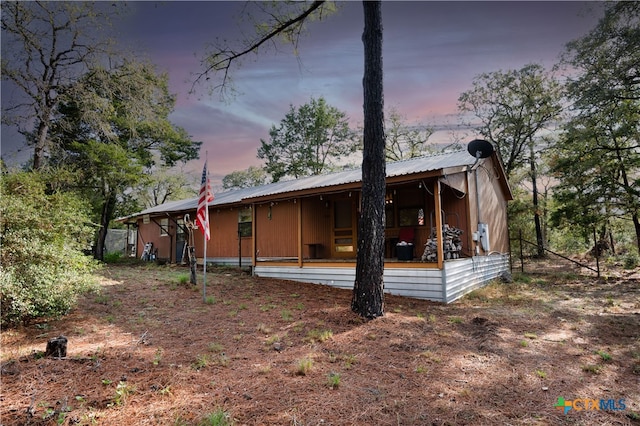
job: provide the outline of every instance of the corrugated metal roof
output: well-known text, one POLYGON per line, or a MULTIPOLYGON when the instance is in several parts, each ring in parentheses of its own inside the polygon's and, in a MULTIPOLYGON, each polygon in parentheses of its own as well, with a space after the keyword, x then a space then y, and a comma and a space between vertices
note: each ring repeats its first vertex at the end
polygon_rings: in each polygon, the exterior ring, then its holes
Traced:
MULTIPOLYGON (((243 199, 247 199, 272 195, 347 184, 360 182, 362 178, 361 169, 354 169, 321 175, 302 178, 290 181, 279 182, 254 188, 255 192, 245 195, 243 199)), ((393 177, 457 167, 474 165, 475 158, 470 156, 467 151, 457 151, 452 153, 434 155, 389 163, 385 166, 387 177, 393 177)))
MULTIPOLYGON (((215 194, 215 199, 209 206, 235 204, 248 199, 307 190, 341 185, 360 182, 362 178, 361 168, 302 178, 294 180, 277 182, 256 187, 233 190, 215 194)), ((470 166, 474 164, 475 160, 467 151, 457 151, 455 152, 435 155, 394 162, 386 165, 387 177, 393 177, 433 171, 455 167, 470 166)), ((147 214, 174 212, 197 209, 198 198, 192 199, 170 202, 150 208, 130 217, 147 214)))

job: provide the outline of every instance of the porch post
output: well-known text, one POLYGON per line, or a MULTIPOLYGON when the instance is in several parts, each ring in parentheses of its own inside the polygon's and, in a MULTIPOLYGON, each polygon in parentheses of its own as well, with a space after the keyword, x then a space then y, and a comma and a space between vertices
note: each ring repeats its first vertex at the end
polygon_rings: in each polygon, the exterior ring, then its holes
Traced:
POLYGON ((302 218, 301 199, 294 199, 294 201, 297 205, 297 220, 298 224, 297 229, 297 234, 298 256, 298 265, 301 269, 303 265, 303 252, 302 229, 302 218))
POLYGON ((257 212, 258 204, 253 203, 252 206, 252 224, 251 222, 252 230, 251 246, 252 268, 253 272, 257 263, 257 258, 256 254, 257 246, 257 234, 256 236, 257 228, 257 222, 256 224, 257 216, 257 212))
POLYGON ((442 223, 441 206, 440 183, 438 179, 436 179, 434 184, 434 188, 433 192, 434 194, 436 225, 437 260, 438 269, 443 270, 444 254, 443 250, 444 248, 443 242, 442 223))

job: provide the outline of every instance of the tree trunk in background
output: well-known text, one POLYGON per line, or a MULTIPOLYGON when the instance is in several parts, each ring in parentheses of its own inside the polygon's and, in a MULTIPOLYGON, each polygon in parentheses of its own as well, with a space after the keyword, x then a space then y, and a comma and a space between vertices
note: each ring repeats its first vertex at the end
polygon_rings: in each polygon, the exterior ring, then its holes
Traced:
POLYGON ((40 170, 44 165, 43 160, 44 162, 45 149, 47 145, 47 141, 49 128, 49 125, 43 121, 41 121, 37 129, 36 140, 34 149, 33 162, 32 166, 33 170, 40 170))
POLYGON ((363 317, 371 319, 384 315, 384 284, 383 280, 384 264, 384 235, 385 217, 384 200, 386 188, 386 175, 383 88, 381 1, 363 1, 365 23, 363 35, 364 55, 365 60, 363 81, 364 101, 364 138, 362 170, 362 199, 358 225, 358 233, 356 274, 351 309, 363 317))
POLYGON ((534 219, 536 236, 537 252, 537 257, 543 257, 545 253, 544 250, 544 237, 542 231, 540 216, 540 210, 538 198, 537 181, 537 171, 535 157, 534 145, 532 141, 530 144, 530 170, 532 185, 533 208, 534 212, 534 219))
POLYGON ((632 216, 632 220, 634 224, 635 229, 638 252, 640 253, 640 221, 638 216, 639 215, 634 213, 632 216))
POLYGON ((111 193, 105 196, 105 200, 102 208, 100 222, 100 227, 94 251, 94 257, 99 260, 103 260, 104 258, 105 244, 109 223, 115 209, 116 203, 116 198, 115 194, 111 193))

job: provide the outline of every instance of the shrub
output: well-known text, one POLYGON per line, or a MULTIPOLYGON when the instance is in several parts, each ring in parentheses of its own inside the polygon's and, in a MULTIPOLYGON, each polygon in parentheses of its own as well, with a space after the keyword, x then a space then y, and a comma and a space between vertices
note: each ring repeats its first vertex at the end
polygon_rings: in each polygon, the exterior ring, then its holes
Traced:
POLYGON ((0 322, 3 326, 24 323, 36 318, 60 316, 68 312, 75 303, 79 294, 91 288, 94 281, 93 273, 99 265, 92 259, 82 253, 87 248, 92 234, 88 218, 88 206, 73 194, 47 189, 43 175, 33 172, 19 172, 0 176, 0 244, 2 248, 0 255, 0 281, 1 311, 0 322))
POLYGON ((633 250, 629 250, 623 257, 623 267, 626 269, 634 269, 640 265, 640 256, 637 251, 633 250))

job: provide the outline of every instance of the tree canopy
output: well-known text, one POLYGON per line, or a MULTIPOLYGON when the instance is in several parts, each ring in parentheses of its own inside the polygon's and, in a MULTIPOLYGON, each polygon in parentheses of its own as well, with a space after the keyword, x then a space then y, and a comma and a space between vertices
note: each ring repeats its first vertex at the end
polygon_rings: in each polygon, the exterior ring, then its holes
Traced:
POLYGON ((77 174, 79 187, 93 203, 97 223, 101 225, 96 242, 96 257, 102 260, 107 227, 112 219, 118 199, 130 188, 136 185, 144 179, 143 171, 154 166, 157 158, 164 165, 169 166, 196 158, 201 143, 192 141, 184 129, 174 126, 167 117, 174 108, 175 98, 168 92, 168 78, 166 74, 158 74, 153 65, 143 62, 125 61, 112 69, 94 68, 79 81, 59 105, 59 118, 52 127, 51 134, 56 147, 51 160, 55 165, 73 168, 77 174))
POLYGON ((585 36, 568 44, 562 63, 577 72, 567 82, 568 97, 571 102, 571 116, 564 129, 564 133, 553 154, 553 170, 560 183, 555 194, 560 206, 555 218, 587 226, 602 226, 612 215, 630 218, 634 225, 639 251, 640 244, 640 67, 640 2, 617 2, 609 5, 604 16, 596 27, 585 36))
POLYGON ((558 118, 562 110, 560 85, 554 79, 549 77, 543 67, 538 64, 529 64, 518 70, 498 71, 481 74, 474 78, 471 89, 462 93, 458 100, 459 110, 464 113, 472 113, 474 118, 480 121, 479 126, 475 126, 477 131, 496 147, 504 165, 507 177, 511 177, 514 171, 529 164, 529 146, 546 129, 550 129, 558 118))
POLYGON ((459 109, 463 112, 471 112, 480 122, 477 131, 495 145, 505 167, 505 172, 512 185, 515 173, 525 166, 529 166, 528 178, 531 185, 533 217, 534 221, 538 255, 544 255, 544 244, 546 239, 543 234, 539 203, 538 181, 539 155, 542 144, 543 131, 551 129, 559 118, 562 110, 561 99, 561 88, 558 82, 549 76, 543 67, 537 64, 528 64, 519 70, 499 71, 481 74, 474 79, 472 89, 461 94, 459 98, 459 109))
POLYGON ((349 127, 348 116, 336 108, 328 105, 324 97, 316 99, 311 98, 310 102, 297 108, 290 106, 290 110, 278 126, 272 126, 269 133, 270 141, 261 140, 261 146, 258 150, 258 158, 266 160, 265 168, 275 183, 285 177, 297 178, 305 176, 318 175, 331 170, 337 161, 355 151, 354 134, 349 127))
POLYGON ((43 166, 50 146, 49 129, 56 116, 58 103, 82 76, 109 51, 111 43, 101 32, 118 12, 118 7, 100 8, 90 2, 30 2, 8 1, 2 3, 2 36, 3 40, 2 79, 11 82, 20 91, 11 108, 3 112, 3 123, 17 125, 19 130, 34 147, 32 167, 37 170, 43 166))
POLYGON ((389 161, 397 161, 419 157, 434 152, 434 147, 427 143, 434 130, 431 127, 422 125, 410 126, 406 125, 406 118, 396 108, 390 108, 385 115, 386 151, 386 159, 389 161))
POLYGON ((251 166, 244 170, 235 171, 225 176, 222 181, 223 185, 223 189, 227 190, 253 187, 266 184, 268 180, 267 172, 264 167, 251 166))

